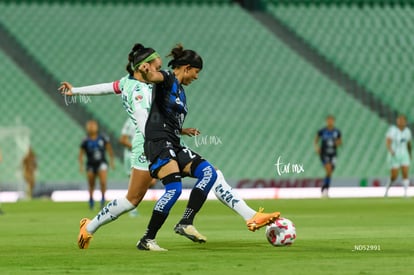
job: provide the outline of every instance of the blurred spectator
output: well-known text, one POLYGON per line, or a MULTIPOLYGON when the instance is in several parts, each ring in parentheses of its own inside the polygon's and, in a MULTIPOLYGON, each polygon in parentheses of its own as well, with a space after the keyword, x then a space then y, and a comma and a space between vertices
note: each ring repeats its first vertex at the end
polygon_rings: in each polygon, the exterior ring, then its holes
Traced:
POLYGON ((27 153, 24 157, 22 162, 23 174, 24 179, 27 185, 27 197, 31 199, 32 197, 33 199, 33 192, 35 185, 35 174, 37 167, 37 159, 32 147, 29 147, 29 149, 27 153))

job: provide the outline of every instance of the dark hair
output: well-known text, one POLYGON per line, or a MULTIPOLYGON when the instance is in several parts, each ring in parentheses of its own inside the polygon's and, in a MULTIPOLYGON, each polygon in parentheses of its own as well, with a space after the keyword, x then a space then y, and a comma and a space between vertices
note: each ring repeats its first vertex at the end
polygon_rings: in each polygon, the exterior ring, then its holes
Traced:
POLYGON ((173 58, 168 64, 169 67, 170 65, 173 69, 185 65, 189 65, 192 67, 202 69, 203 67, 203 61, 200 55, 198 55, 195 51, 183 48, 182 44, 178 44, 173 48, 168 56, 173 58))
POLYGON ((147 48, 142 45, 143 44, 137 43, 133 46, 133 47, 128 56, 128 64, 126 65, 126 69, 130 75, 133 75, 135 70, 136 65, 155 52, 155 50, 151 48, 147 48))

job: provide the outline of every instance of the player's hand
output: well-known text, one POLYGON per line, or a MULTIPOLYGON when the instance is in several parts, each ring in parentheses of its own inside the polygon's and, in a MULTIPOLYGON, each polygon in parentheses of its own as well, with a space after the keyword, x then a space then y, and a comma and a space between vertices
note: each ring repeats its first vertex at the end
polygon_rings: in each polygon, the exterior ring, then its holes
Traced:
POLYGON ((319 155, 320 155, 321 151, 320 147, 315 147, 315 152, 319 155))
POLYGON ((85 172, 85 170, 83 166, 80 166, 79 170, 80 174, 84 174, 85 172))
POLYGON ((183 128, 181 132, 182 135, 186 135, 191 137, 194 136, 200 135, 202 133, 196 128, 183 128))
POLYGON ((73 86, 68 82, 61 82, 61 86, 57 89, 61 92, 62 95, 66 95, 71 96, 73 95, 72 90, 73 86))
POLYGON ((148 73, 150 70, 150 64, 146 62, 146 63, 141 64, 138 68, 139 71, 144 74, 148 74, 148 73))
POLYGON ((114 162, 110 162, 110 166, 112 170, 115 170, 115 166, 114 162))

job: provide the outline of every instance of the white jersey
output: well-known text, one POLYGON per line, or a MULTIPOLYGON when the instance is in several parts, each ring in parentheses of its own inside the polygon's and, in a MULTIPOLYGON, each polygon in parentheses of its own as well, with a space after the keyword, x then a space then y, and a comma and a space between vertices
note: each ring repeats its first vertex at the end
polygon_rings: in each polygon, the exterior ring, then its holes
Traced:
POLYGON ((127 172, 132 167, 136 169, 148 171, 148 163, 145 156, 143 146, 144 143, 145 127, 152 101, 152 89, 153 85, 141 82, 128 75, 115 82, 113 82, 74 88, 72 90, 73 94, 99 95, 114 94, 121 95, 123 105, 129 116, 128 120, 132 123, 132 127, 135 131, 132 141, 132 151, 129 158, 128 153, 124 156, 127 172))
POLYGON ((79 87, 72 87, 72 94, 95 95, 117 94, 122 96, 123 105, 136 128, 136 134, 140 133, 143 137, 145 133, 145 126, 152 100, 152 89, 153 85, 141 82, 128 75, 119 80, 109 83, 105 83, 79 87))
POLYGON ((401 130, 396 126, 394 125, 389 128, 386 135, 386 138, 391 140, 391 148, 397 156, 398 155, 407 155, 409 154, 407 146, 408 142, 410 142, 412 138, 412 135, 410 129, 406 127, 402 130, 401 130))

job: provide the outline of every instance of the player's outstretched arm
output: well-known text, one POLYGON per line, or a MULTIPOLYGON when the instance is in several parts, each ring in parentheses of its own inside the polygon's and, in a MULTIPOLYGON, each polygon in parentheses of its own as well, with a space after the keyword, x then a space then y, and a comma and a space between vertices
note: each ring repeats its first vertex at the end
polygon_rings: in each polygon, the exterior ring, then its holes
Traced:
POLYGON ((62 82, 60 87, 57 89, 64 95, 71 96, 79 94, 80 95, 90 95, 94 96, 103 95, 107 95, 121 92, 118 88, 117 81, 113 82, 96 84, 92 85, 78 87, 74 87, 68 82, 62 82))

